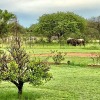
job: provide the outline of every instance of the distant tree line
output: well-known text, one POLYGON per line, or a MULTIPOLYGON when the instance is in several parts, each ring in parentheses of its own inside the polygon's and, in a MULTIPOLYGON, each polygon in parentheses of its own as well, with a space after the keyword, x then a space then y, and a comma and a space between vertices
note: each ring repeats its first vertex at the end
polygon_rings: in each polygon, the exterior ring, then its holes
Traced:
POLYGON ((60 41, 62 38, 66 38, 65 39, 69 37, 76 38, 83 38, 88 41, 89 40, 99 40, 99 44, 100 42, 100 16, 96 17, 91 17, 90 19, 86 19, 72 12, 60 12, 49 14, 43 14, 43 15, 39 17, 38 23, 32 25, 28 28, 26 28, 21 25, 17 22, 17 26, 15 23, 15 18, 17 18, 16 15, 15 15, 11 13, 6 10, 0 10, 0 35, 1 37, 5 37, 6 35, 13 34, 14 36, 15 29, 15 25, 17 29, 17 32, 23 36, 25 41, 26 39, 26 37, 37 36, 41 37, 45 37, 47 38, 47 42, 51 42, 52 35, 53 36, 57 36, 60 41))

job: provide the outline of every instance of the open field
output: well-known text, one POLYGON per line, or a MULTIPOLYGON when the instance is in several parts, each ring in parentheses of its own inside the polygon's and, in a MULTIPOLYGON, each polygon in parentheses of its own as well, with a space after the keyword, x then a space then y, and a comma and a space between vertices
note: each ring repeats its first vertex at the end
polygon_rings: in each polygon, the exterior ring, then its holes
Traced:
POLYGON ((32 51, 37 54, 40 53, 50 53, 52 49, 53 50, 57 50, 63 52, 90 52, 88 53, 93 52, 100 52, 100 45, 96 44, 88 44, 84 47, 85 46, 75 46, 77 47, 73 46, 69 46, 65 44, 60 46, 59 44, 48 44, 40 45, 36 44, 38 45, 33 45, 31 48, 28 46, 25 47, 27 50, 31 52, 32 51))
MULTIPOLYGON (((53 78, 50 81, 43 85, 35 87, 27 83, 25 85, 23 91, 23 99, 21 100, 100 100, 100 77, 99 79, 100 73, 100 68, 82 67, 76 66, 58 65, 59 66, 55 65, 57 66, 51 66, 51 70, 49 71, 53 74, 53 78)), ((17 100, 17 89, 13 84, 6 82, 2 82, 0 85, 0 100, 17 100)))
MULTIPOLYGON (((31 84, 27 83, 24 85, 23 91, 23 95, 22 100, 100 100, 100 68, 96 67, 89 67, 86 65, 94 63, 93 62, 93 60, 89 57, 69 56, 67 55, 62 63, 64 62, 66 64, 54 65, 50 65, 51 68, 50 71, 52 73, 53 77, 50 81, 40 86, 32 86, 31 84), (71 63, 69 66, 66 61, 70 61, 71 63)), ((61 52, 65 52, 86 53, 100 53, 100 46, 98 45, 92 45, 80 46, 75 47, 71 46, 60 46, 56 44, 54 45, 35 45, 30 48, 30 46, 23 46, 27 52, 31 57, 33 60, 34 56, 32 55, 37 54, 42 54, 51 53, 51 50, 56 50, 61 52)), ((0 100, 18 100, 17 97, 17 89, 12 83, 3 81, 3 82, 0 83, 0 100)), ((6 51, 7 50, 6 45, 1 48, 2 51, 2 49, 6 51)), ((41 56, 37 56, 41 59, 45 59, 46 57, 41 56)), ((52 58, 48 59, 49 62, 53 62, 52 58)))
MULTIPOLYGON (((50 53, 52 49, 53 50, 57 50, 63 52, 90 52, 88 53, 95 52, 100 52, 100 45, 96 43, 97 44, 86 44, 85 48, 84 46, 75 46, 77 47, 73 46, 68 46, 67 44, 63 44, 63 45, 53 43, 51 44, 45 43, 47 44, 32 44, 34 45, 30 47, 30 45, 22 45, 25 49, 27 52, 31 52, 37 54, 46 53, 50 53)), ((2 44, 4 45, 0 45, 1 49, 0 47, 1 51, 3 48, 3 50, 7 50, 7 48, 11 45, 7 44, 2 44)))

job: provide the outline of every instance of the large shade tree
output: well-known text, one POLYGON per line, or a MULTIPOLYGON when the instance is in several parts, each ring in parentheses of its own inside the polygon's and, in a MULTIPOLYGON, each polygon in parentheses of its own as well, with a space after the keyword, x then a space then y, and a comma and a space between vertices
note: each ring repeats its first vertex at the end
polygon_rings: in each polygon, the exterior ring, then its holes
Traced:
POLYGON ((68 13, 62 12, 58 12, 56 13, 50 14, 46 14, 42 15, 39 19, 39 21, 33 28, 33 30, 35 33, 42 34, 42 35, 47 37, 50 43, 51 36, 52 37, 54 35, 58 36, 58 38, 63 35, 66 34, 75 33, 79 33, 77 34, 83 33, 85 29, 86 23, 85 19, 80 16, 75 14, 71 12, 66 12, 68 13))

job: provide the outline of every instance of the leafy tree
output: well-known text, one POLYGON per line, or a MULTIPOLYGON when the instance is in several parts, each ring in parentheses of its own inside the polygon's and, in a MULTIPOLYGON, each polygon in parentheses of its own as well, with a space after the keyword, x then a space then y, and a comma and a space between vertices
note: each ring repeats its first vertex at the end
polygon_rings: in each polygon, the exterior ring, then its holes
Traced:
POLYGON ((8 32, 8 28, 7 27, 8 23, 11 19, 15 18, 15 15, 11 13, 6 10, 4 10, 4 11, 0 9, 0 35, 1 35, 8 32))
POLYGON ((59 12, 51 14, 46 14, 42 15, 39 19, 39 21, 36 25, 35 27, 34 25, 34 32, 38 32, 36 33, 41 34, 44 36, 47 36, 50 43, 51 36, 52 37, 54 35, 58 36, 58 38, 63 35, 65 34, 76 33, 80 33, 84 32, 85 26, 86 26, 86 22, 85 19, 73 13, 69 12, 66 13, 62 12, 59 12))
POLYGON ((34 60, 30 60, 28 55, 27 54, 24 49, 23 50, 19 44, 20 42, 21 41, 17 42, 19 41, 15 42, 9 50, 8 50, 10 54, 8 55, 7 56, 4 52, 0 57, 0 80, 7 81, 9 81, 15 85, 18 89, 18 94, 20 98, 21 96, 24 83, 29 82, 35 85, 39 85, 40 84, 44 81, 46 81, 50 80, 51 76, 51 75, 52 74, 48 73, 49 69, 48 65, 47 65, 41 61, 39 59, 38 61, 34 60))
MULTIPOLYGON (((100 16, 96 17, 92 17, 92 18, 88 20, 88 28, 91 28, 97 31, 98 32, 94 32, 94 33, 93 35, 92 33, 93 37, 97 37, 95 38, 99 40, 99 45, 100 43, 100 16)), ((92 30, 92 32, 93 32, 93 31, 92 30)))
POLYGON ((17 32, 23 34, 27 33, 26 32, 26 29, 18 23, 15 24, 15 22, 11 22, 13 23, 9 23, 8 26, 8 30, 10 33, 14 33, 15 31, 15 26, 17 28, 17 32))

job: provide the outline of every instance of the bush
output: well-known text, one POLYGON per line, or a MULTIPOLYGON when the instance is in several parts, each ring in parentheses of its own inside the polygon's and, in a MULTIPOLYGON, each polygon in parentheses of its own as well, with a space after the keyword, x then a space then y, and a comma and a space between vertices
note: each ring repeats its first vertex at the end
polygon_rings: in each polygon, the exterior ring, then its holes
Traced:
POLYGON ((100 64, 100 53, 98 53, 97 52, 96 57, 91 57, 91 59, 92 59, 94 64, 100 64))
POLYGON ((56 64, 60 64, 61 62, 61 61, 65 60, 65 57, 63 56, 67 55, 61 52, 55 51, 51 51, 52 55, 53 54, 52 58, 55 63, 56 64))

